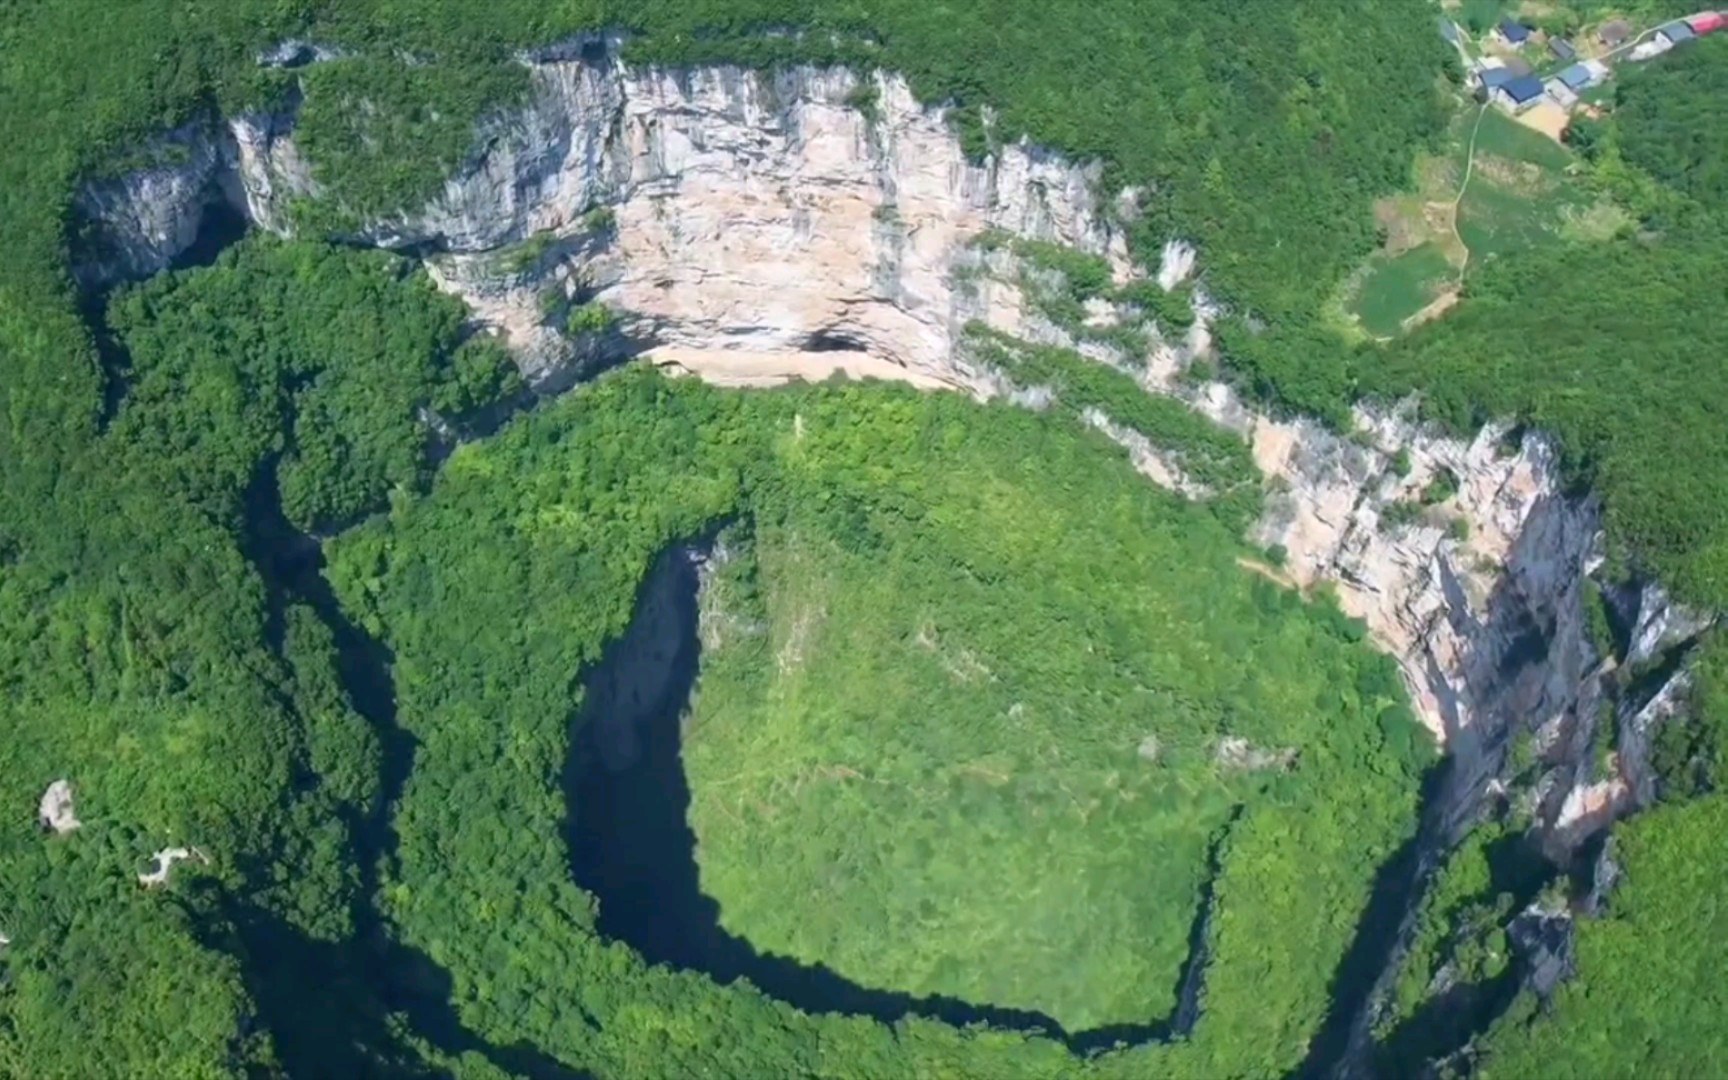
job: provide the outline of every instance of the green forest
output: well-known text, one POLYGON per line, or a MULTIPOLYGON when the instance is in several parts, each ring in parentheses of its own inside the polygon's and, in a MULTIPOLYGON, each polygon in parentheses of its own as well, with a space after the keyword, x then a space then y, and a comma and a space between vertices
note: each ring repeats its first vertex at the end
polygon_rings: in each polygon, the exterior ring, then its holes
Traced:
MULTIPOLYGON (((949 1060, 989 1072, 992 1053, 1043 1054, 911 1030, 900 1037, 840 1017, 797 1020, 761 997, 625 962, 591 933, 589 902, 559 879, 557 768, 574 702, 570 678, 630 616, 634 583, 661 547, 726 515, 757 523, 755 591, 766 613, 765 637, 715 652, 690 720, 692 813, 705 885, 762 945, 890 985, 1048 1011, 1067 1025, 1153 1019, 1169 1006, 1209 838, 1234 804, 1247 808, 1226 841, 1203 1018, 1191 1043, 1121 1052, 1093 1063, 1110 1075, 1158 1066, 1197 1076, 1290 1068, 1300 1047, 1277 1032, 1313 1028, 1326 1009, 1326 988, 1376 865, 1408 834, 1425 750, 1388 660, 1362 647, 1360 626, 1229 567, 1236 544, 1211 516, 1136 480, 1119 451, 1066 419, 882 387, 816 388, 743 398, 628 370, 452 457, 428 496, 341 538, 330 565, 337 590, 394 652, 399 719, 420 747, 397 811, 399 883, 384 886, 391 922, 450 971, 466 1022, 498 1043, 522 1041, 626 1074, 651 1046, 679 1068, 793 1068, 806 1039, 838 1040, 914 1074, 949 1060), (984 880, 1036 882, 1087 880, 1092 900, 1121 907, 1117 930, 1145 943, 1123 951, 1086 897, 1007 891, 994 911, 967 894, 984 880), (1217 736, 1296 752, 1289 773, 1233 775, 1215 762, 1217 736), (873 921, 928 922, 900 959, 871 947, 873 921), (1122 610, 1097 609, 1090 598, 1120 574, 1149 582, 1122 610), (560 1000, 536 973, 592 971, 578 1000, 560 1000), (1134 647, 1145 634, 1193 638, 1189 654, 1134 647), (1103 899, 1167 860, 1154 891, 1103 899), (820 910, 787 924, 805 890, 825 891, 820 910), (924 857, 937 844, 977 850, 947 865, 924 857), (1161 579, 1151 568, 1196 560, 1192 579, 1161 579), (1031 608, 1002 622, 991 598, 1004 594, 1031 608), (808 564, 820 552, 822 572, 777 571, 778 559, 808 564), (1002 965, 963 971, 959 960, 994 954, 1002 965), (1086 538, 1051 563, 1053 537, 1086 538), (919 875, 883 895, 896 865, 919 875), (1322 797, 1341 783, 1359 792, 1348 804, 1322 797), (880 794, 834 781, 854 770, 880 794), (1062 968, 1061 982, 1012 980, 1062 968), (1003 676, 968 692, 983 666, 1003 676), (1141 756, 1148 735, 1159 739, 1157 762, 1141 756), (1297 936, 1274 929, 1295 919, 1311 929, 1297 936), (771 817, 739 832, 736 814, 771 817), (819 628, 800 604, 828 611, 819 628), (776 678, 788 649, 801 657, 776 678)), ((1056 1043, 1051 1067, 1077 1066, 1056 1043)))
MULTIPOLYGON (((0 648, 0 1077, 1281 1077, 1323 1070, 1392 872, 1410 853, 1435 755, 1392 663, 1323 591, 1306 597, 1240 567, 1263 491, 1245 441, 1077 351, 971 334, 980 358, 1054 403, 1040 412, 870 383, 727 392, 632 364, 532 408, 510 355, 409 257, 340 243, 355 223, 419 205, 475 150, 477 131, 529 91, 520 53, 596 29, 617 32, 630 64, 838 64, 903 72, 979 160, 1019 137, 1101 166, 1103 194, 1134 193, 1121 222, 1142 265, 1174 238, 1196 244, 1224 376, 1269 408, 1347 427, 1351 405, 1417 394, 1428 418, 1461 430, 1505 416, 1554 434, 1575 482, 1602 498, 1614 580, 1660 579, 1686 601, 1715 610, 1728 598, 1728 447, 1716 412, 1724 346, 1708 314, 1722 300, 1728 34, 1617 76, 1602 119, 1573 125, 1567 182, 1610 199, 1637 223, 1609 239, 1509 251, 1472 271, 1454 311, 1386 344, 1342 341, 1325 309, 1380 241, 1371 209, 1448 137, 1459 71, 1427 2, 867 0, 140 0, 107 8, 43 0, 0 7, 0 648), (605 899, 578 884, 570 853, 587 682, 632 622, 645 577, 670 551, 718 533, 733 555, 709 567, 700 668, 683 724, 694 860, 722 930, 762 953, 919 1005, 891 1015, 799 1006, 751 983, 663 963, 608 933, 605 899), (127 172, 150 137, 185 123, 289 106, 320 197, 294 206, 295 240, 258 234, 102 292, 77 284, 80 182, 127 172), (1144 436, 1202 489, 1191 501, 1146 483, 1120 448, 1077 418, 1092 408, 1144 436), (261 66, 259 52, 289 39, 331 46, 340 57, 303 68, 261 66), (955 1024, 932 1001, 998 1010, 955 1024)), ((1662 804, 1615 830, 1624 877, 1602 918, 1577 920, 1577 976, 1546 1004, 1521 994, 1471 1043, 1468 1064, 1485 1077, 1708 1073, 1725 1058, 1715 919, 1728 655, 1714 638, 1693 655, 1688 719, 1657 734, 1662 804)), ((1513 836, 1485 824, 1433 874, 1375 1051, 1399 1070, 1472 1034, 1433 1041, 1424 993, 1442 967, 1509 986, 1502 920, 1537 884, 1504 868, 1513 836)), ((1018 240, 1012 254, 1065 280, 1038 310, 1084 340, 1084 302, 1111 298, 1144 313, 1088 343, 1138 347, 1192 322, 1191 291, 1112 284, 1097 259, 1018 240)), ((1605 6, 1574 2, 1551 18, 1597 18, 1605 6)))

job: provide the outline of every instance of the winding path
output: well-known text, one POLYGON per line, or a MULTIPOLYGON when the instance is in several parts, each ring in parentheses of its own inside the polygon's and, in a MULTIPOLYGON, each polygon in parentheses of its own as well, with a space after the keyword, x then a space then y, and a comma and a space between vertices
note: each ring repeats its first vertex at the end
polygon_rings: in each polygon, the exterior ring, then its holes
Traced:
POLYGON ((1458 269, 1457 280, 1457 287, 1462 288, 1472 253, 1463 239, 1458 226, 1458 215, 1473 173, 1474 157, 1478 136, 1482 122, 1491 106, 1485 102, 1479 107, 1477 116, 1467 148, 1466 166, 1458 192, 1452 203, 1451 212, 1451 229, 1464 255, 1458 269))

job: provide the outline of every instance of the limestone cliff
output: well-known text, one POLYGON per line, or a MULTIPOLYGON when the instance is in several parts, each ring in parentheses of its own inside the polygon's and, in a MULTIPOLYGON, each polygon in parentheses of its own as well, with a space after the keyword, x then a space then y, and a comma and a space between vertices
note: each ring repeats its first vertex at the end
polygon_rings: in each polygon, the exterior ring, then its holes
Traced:
MULTIPOLYGON (((533 87, 526 106, 484 122, 475 153, 423 207, 367 222, 345 239, 421 254, 435 282, 466 300, 477 323, 506 337, 535 388, 555 392, 601 363, 637 353, 719 382, 754 385, 842 370, 991 395, 1006 387, 970 354, 964 329, 971 320, 1025 338, 1071 343, 1071 334, 1041 318, 1007 254, 976 243, 988 231, 1049 240, 1107 257, 1118 279, 1145 272, 1167 290, 1193 273, 1204 254, 1173 240, 1157 268, 1131 267, 1120 223, 1134 199, 1105 204, 1095 194, 1096 170, 1017 143, 978 163, 967 160, 941 109, 917 103, 902 78, 812 67, 762 74, 725 66, 678 72, 624 64, 613 41, 594 37, 523 56, 533 87)), ((1327 584, 1399 664, 1419 715, 1457 762, 1427 814, 1426 833, 1440 852, 1489 800, 1506 796, 1503 761, 1522 732, 1533 739, 1543 778, 1521 800, 1545 846, 1560 855, 1655 794, 1647 752, 1655 728, 1684 709, 1689 675, 1673 658, 1707 625, 1652 584, 1609 591, 1631 633, 1623 664, 1656 673, 1626 693, 1610 693, 1616 663, 1590 635, 1586 582, 1602 563, 1600 510, 1592 497, 1567 490, 1549 441, 1494 425, 1465 440, 1421 427, 1409 406, 1357 410, 1353 435, 1255 412, 1225 383, 1192 381, 1184 369, 1210 351, 1210 304, 1199 290, 1196 323, 1182 338, 1155 336, 1146 356, 1086 345, 1089 354, 1137 372, 1148 391, 1175 395, 1246 437, 1268 482, 1267 508, 1251 539, 1284 553, 1283 575, 1304 590, 1327 584), (1598 775, 1596 725, 1617 724, 1617 768, 1598 775)), ((289 231, 291 199, 328 197, 317 170, 295 145, 293 109, 189 125, 160 139, 154 166, 84 185, 75 201, 84 223, 76 274, 89 288, 158 271, 192 243, 210 206, 231 206, 262 229, 289 231)), ((1087 421, 1126 443, 1144 472, 1190 495, 1181 472, 1100 413, 1087 421)), ((268 62, 314 63, 328 51, 298 43, 268 62)))
MULTIPOLYGON (((983 259, 970 243, 986 229, 1003 229, 1109 254, 1125 268, 1126 244, 1093 202, 1094 172, 1022 144, 1009 147, 983 165, 967 161, 940 110, 921 106, 898 76, 874 75, 869 112, 856 108, 861 78, 846 69, 799 68, 769 76, 723 67, 684 72, 629 67, 610 49, 589 43, 526 57, 534 87, 527 107, 485 123, 479 152, 422 209, 367 223, 350 240, 426 252, 434 279, 469 302, 479 321, 502 332, 517 351, 532 385, 556 390, 572 381, 601 346, 611 353, 659 349, 662 361, 697 371, 710 366, 740 382, 772 381, 795 371, 836 366, 838 352, 853 369, 943 386, 973 382, 956 347, 964 323, 980 316, 1018 329, 1014 295, 999 289, 954 289, 955 273, 983 259), (599 304, 620 316, 603 342, 561 332, 563 315, 575 304, 599 304)), ((102 243, 81 271, 89 285, 156 271, 190 243, 207 205, 226 200, 267 230, 288 231, 290 199, 322 194, 317 175, 295 145, 291 115, 249 115, 174 132, 163 143, 183 150, 169 164, 84 187, 77 203, 102 243)))

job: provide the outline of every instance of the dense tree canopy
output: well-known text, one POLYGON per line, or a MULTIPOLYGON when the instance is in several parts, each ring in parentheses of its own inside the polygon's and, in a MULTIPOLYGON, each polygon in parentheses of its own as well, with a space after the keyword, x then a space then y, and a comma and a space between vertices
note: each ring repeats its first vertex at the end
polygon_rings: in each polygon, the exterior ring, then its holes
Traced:
POLYGON ((1578 978, 1561 987, 1550 1011, 1539 1016, 1532 1000, 1522 1001, 1486 1038, 1481 1075, 1492 1079, 1571 1075, 1683 1077, 1715 1074, 1728 1066, 1726 1008, 1720 988, 1720 942, 1728 912, 1720 901, 1723 862, 1720 847, 1725 799, 1719 794, 1678 807, 1661 809, 1631 823, 1616 834, 1624 875, 1604 919, 1583 922, 1578 931, 1578 978))

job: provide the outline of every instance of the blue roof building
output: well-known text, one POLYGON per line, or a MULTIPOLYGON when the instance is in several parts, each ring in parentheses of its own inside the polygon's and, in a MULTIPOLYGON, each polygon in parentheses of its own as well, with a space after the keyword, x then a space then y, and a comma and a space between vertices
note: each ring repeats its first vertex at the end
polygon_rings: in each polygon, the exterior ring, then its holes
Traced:
POLYGON ((1490 91, 1499 87, 1516 76, 1503 67, 1495 67, 1481 70, 1480 75, 1480 81, 1483 88, 1490 91))
POLYGON ((1580 91, 1588 87, 1595 81, 1594 74, 1584 63, 1576 63, 1560 71, 1556 76, 1561 83, 1574 92, 1580 91))
POLYGON ((1438 19, 1440 35, 1447 41, 1455 45, 1459 43, 1460 37, 1460 31, 1454 22, 1449 18, 1442 16, 1438 19))
POLYGON ((1533 75, 1523 75, 1506 80, 1493 90, 1504 96, 1504 100, 1515 108, 1521 108, 1534 102, 1543 95, 1544 89, 1541 80, 1533 75))
POLYGON ((1677 44, 1694 39, 1696 35, 1691 28, 1683 21, 1677 20, 1661 27, 1658 31, 1658 35, 1665 38, 1672 44, 1677 44))
POLYGON ((1498 25, 1497 30, 1501 37, 1509 43, 1515 45, 1521 45, 1529 39, 1532 30, 1528 27, 1511 19, 1503 19, 1498 25))

